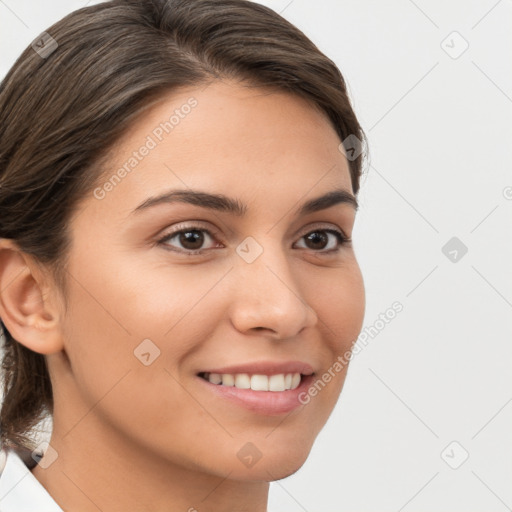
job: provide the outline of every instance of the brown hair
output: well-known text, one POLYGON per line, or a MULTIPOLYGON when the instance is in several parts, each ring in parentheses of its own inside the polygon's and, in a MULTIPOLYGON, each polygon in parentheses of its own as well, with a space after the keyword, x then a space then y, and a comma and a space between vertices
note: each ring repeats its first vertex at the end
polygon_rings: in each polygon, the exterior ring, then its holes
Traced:
MULTIPOLYGON (((232 78, 255 86, 276 88, 303 97, 326 114, 342 141, 351 135, 364 143, 365 138, 350 103, 343 78, 337 67, 298 29, 269 8, 244 0, 113 0, 77 10, 50 27, 41 42, 27 47, 0 84, 0 237, 14 240, 18 247, 48 269, 65 297, 65 269, 70 247, 69 221, 80 200, 90 193, 100 177, 101 160, 134 120, 151 102, 180 87, 204 85, 218 78, 232 78)), ((0 414, 0 444, 21 452, 34 449, 33 429, 43 419, 53 414, 52 387, 44 355, 32 351, 15 340, 0 321, 4 334, 2 372, 3 402, 0 414)), ((358 193, 363 153, 349 161, 353 192, 358 193)))

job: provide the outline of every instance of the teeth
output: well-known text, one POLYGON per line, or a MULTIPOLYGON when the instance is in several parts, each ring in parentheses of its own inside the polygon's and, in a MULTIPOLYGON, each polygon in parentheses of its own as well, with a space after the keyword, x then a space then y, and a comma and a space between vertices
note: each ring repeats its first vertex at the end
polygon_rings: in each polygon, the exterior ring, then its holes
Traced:
POLYGON ((233 375, 227 374, 222 374, 221 377, 221 382, 218 384, 222 384, 226 386, 235 386, 235 379, 233 375))
POLYGON ((269 380, 267 376, 263 375, 253 375, 251 378, 251 386, 250 386, 252 390, 261 391, 268 391, 269 389, 269 380))
POLYGON ((295 373, 292 378, 291 389, 294 389, 298 387, 300 383, 300 374, 296 373, 295 373))
POLYGON ((256 374, 252 375, 246 374, 228 374, 208 373, 203 376, 210 382, 217 385, 229 386, 241 389, 251 389, 257 391, 267 391, 278 392, 292 389, 296 389, 299 385, 301 380, 301 373, 277 374, 271 376, 256 374))
POLYGON ((248 374, 236 374, 235 377, 235 387, 241 389, 249 389, 251 388, 251 384, 250 377, 248 374))
MULTIPOLYGON (((268 389, 271 391, 284 391, 285 389, 285 375, 283 374, 279 374, 277 375, 273 375, 269 377, 268 378, 268 389)), ((300 381, 300 374, 296 374, 299 376, 299 383, 300 381)))
POLYGON ((221 375, 220 374, 212 373, 209 376, 209 381, 212 383, 217 384, 221 384, 223 380, 221 375))

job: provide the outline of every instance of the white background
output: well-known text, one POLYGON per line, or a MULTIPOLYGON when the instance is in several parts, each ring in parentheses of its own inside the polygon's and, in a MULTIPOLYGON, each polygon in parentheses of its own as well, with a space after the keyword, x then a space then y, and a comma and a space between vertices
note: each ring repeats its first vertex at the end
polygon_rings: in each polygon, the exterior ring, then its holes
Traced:
MULTIPOLYGON (((405 309, 375 334, 353 360, 340 401, 316 442, 307 463, 293 476, 271 485, 269 512, 470 511, 500 512, 512 509, 512 478, 512 224, 512 1, 340 0, 262 0, 305 32, 340 68, 347 81, 358 116, 369 139, 371 161, 359 195, 360 206, 353 238, 368 294, 364 329, 372 325, 397 300, 405 309), (469 249, 454 262, 441 249, 454 236, 469 249), (466 454, 470 457, 457 469, 449 467, 458 465, 466 454)), ((22 50, 42 31, 66 14, 85 5, 85 1, 28 1, 0 0, 0 77, 4 75, 22 50)))

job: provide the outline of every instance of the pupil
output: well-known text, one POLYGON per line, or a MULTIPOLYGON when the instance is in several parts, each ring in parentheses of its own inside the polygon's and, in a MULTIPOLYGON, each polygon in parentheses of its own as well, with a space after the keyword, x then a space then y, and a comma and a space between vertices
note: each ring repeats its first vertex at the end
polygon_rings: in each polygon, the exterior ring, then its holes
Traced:
POLYGON ((202 233, 196 230, 189 231, 182 234, 182 238, 181 242, 185 248, 192 249, 196 249, 201 246, 203 241, 203 237, 202 233), (188 246, 192 243, 192 247, 188 246))
MULTIPOLYGON (((327 242, 327 236, 324 234, 320 234, 317 232, 313 232, 315 233, 312 233, 306 237, 308 241, 313 241, 313 245, 319 241, 322 242, 327 242)), ((321 249, 322 248, 323 248, 325 244, 322 245, 321 249)), ((319 248, 317 247, 312 247, 315 248, 319 248)))

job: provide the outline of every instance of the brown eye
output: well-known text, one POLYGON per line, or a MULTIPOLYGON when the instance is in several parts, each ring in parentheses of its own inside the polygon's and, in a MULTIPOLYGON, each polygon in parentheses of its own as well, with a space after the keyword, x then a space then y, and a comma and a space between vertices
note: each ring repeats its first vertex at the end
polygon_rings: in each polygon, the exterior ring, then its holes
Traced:
POLYGON ((209 237, 213 242, 214 238, 213 235, 207 230, 201 227, 195 226, 190 226, 190 227, 175 231, 166 235, 157 242, 176 251, 191 255, 199 253, 207 249, 203 246, 209 237), (174 244, 169 242, 174 240, 174 244))
POLYGON ((191 250, 195 250, 200 249, 204 241, 204 236, 201 231, 195 230, 188 231, 183 231, 177 234, 178 239, 184 248, 191 250))
POLYGON ((326 245, 327 245, 329 241, 329 237, 325 233, 316 231, 309 234, 305 237, 306 244, 309 248, 317 250, 318 249, 324 249, 326 245))
POLYGON ((349 238, 339 231, 331 229, 317 229, 303 236, 301 239, 306 240, 306 248, 318 252, 336 252, 341 246, 350 242, 349 238), (333 235, 331 241, 329 235, 333 235))

